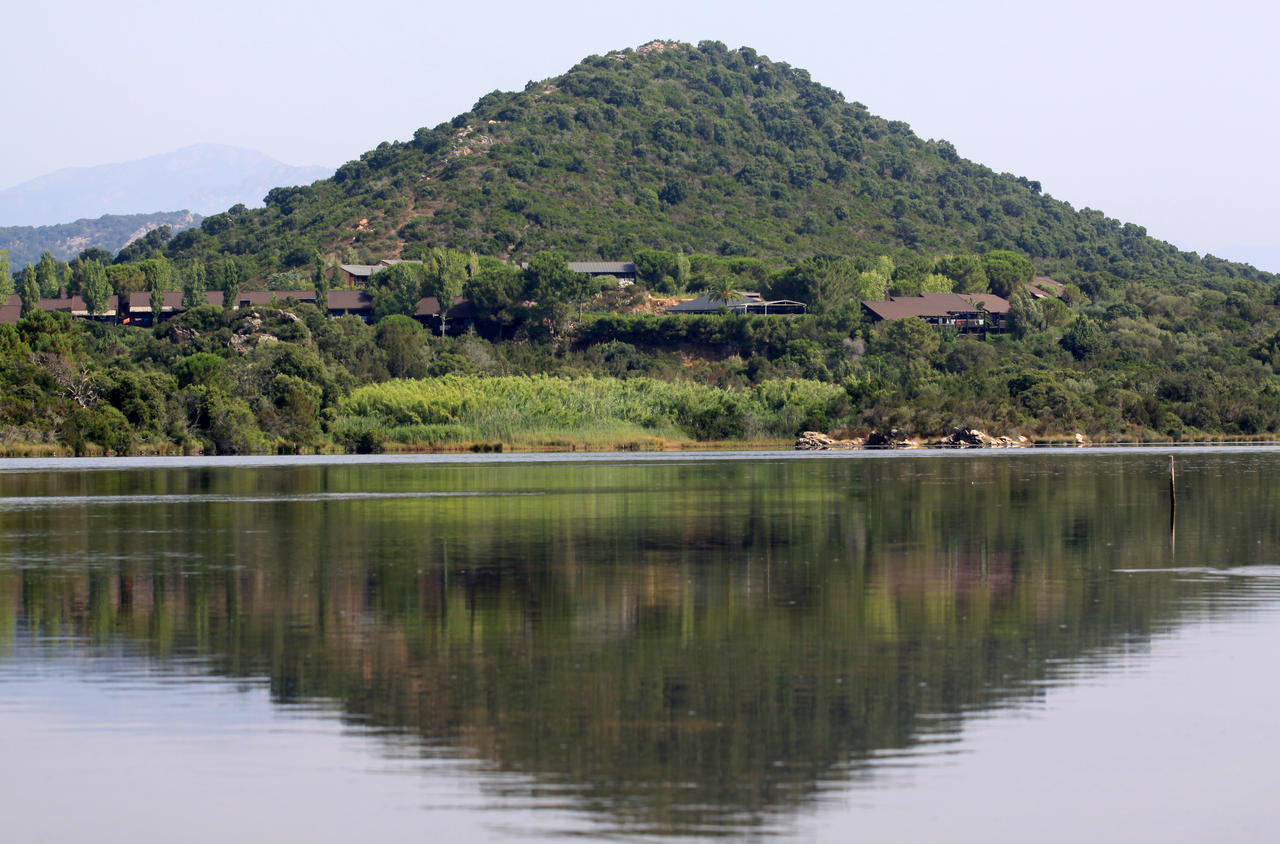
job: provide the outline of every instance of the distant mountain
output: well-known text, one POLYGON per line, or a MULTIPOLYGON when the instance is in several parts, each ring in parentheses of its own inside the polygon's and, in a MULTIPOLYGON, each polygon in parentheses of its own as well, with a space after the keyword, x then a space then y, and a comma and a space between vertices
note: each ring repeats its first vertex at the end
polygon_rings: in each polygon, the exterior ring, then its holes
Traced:
POLYGON ((281 185, 302 185, 332 175, 330 167, 290 167, 258 151, 222 145, 201 144, 132 161, 91 167, 66 168, 0 191, 0 226, 41 226, 108 215, 148 214, 163 208, 183 208, 202 215, 217 213, 238 204, 260 206, 268 190, 281 185))
POLYGON ((42 252, 47 249, 57 260, 68 261, 86 249, 99 248, 114 254, 130 242, 161 226, 169 226, 174 233, 200 224, 202 216, 185 211, 127 215, 107 215, 94 219, 83 219, 70 223, 38 227, 26 226, 0 227, 0 249, 7 249, 10 255, 11 267, 15 270, 37 262, 42 252))

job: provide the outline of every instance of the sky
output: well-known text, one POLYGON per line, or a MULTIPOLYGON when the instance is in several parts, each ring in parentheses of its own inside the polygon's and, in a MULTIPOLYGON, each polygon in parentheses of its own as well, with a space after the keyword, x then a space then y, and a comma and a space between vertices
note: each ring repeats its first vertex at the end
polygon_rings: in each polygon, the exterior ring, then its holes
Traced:
POLYGON ((1276 165, 1280 98, 1272 56, 1280 6, 1247 0, 1079 0, 1073 3, 1000 0, 795 2, 655 0, 635 4, 491 0, 486 3, 306 0, 226 0, 210 3, 103 0, 48 0, 7 8, 5 48, 0 53, 8 120, 0 139, 0 189, 59 169, 131 160, 199 143, 221 143, 261 150, 288 164, 336 166, 385 140, 409 139, 416 128, 448 121, 491 90, 521 90, 527 82, 558 75, 583 58, 660 38, 743 46, 809 71, 812 78, 888 119, 906 121, 922 137, 950 140, 965 158, 1041 182, 1046 192, 1079 208, 1093 207, 1183 248, 1280 269, 1280 170, 1276 165))

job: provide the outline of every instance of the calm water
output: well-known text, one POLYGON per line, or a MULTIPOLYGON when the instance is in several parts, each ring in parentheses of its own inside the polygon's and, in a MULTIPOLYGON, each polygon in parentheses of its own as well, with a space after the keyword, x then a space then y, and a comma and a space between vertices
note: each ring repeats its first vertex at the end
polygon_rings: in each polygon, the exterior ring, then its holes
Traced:
POLYGON ((1152 450, 881 454, 306 460, 0 461, 0 820, 6 840, 446 840, 564 837, 780 836, 812 840, 1272 840, 1276 823, 1280 629, 1280 449, 1178 450, 1177 514, 1171 520, 1167 452, 1152 450))

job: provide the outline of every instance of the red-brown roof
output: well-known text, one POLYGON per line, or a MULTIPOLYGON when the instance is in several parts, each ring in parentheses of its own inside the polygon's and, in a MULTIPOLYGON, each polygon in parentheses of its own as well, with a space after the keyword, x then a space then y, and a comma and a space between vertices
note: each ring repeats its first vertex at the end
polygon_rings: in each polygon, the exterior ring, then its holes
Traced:
POLYGON ((1028 291, 1033 298, 1059 298, 1063 291, 1065 285, 1047 276, 1039 276, 1034 278, 1028 286, 1028 291))
POLYGON ((0 324, 11 324, 15 323, 19 320, 21 313, 21 300, 18 294, 9 294, 0 305, 0 324))
POLYGON ((862 305, 883 321, 908 317, 943 318, 963 313, 972 313, 980 309, 992 314, 1006 314, 1009 310, 1009 302, 1001 297, 991 294, 971 294, 944 293, 940 294, 925 294, 914 297, 891 297, 886 301, 863 301, 862 305))

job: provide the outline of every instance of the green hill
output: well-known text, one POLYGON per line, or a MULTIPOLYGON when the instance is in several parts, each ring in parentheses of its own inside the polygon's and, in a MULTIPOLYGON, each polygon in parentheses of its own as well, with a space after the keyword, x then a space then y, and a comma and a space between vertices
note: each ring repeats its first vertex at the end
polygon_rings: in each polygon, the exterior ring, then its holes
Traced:
POLYGON ((639 48, 587 58, 561 76, 527 85, 523 92, 491 92, 449 123, 418 130, 409 142, 385 142, 312 186, 273 189, 263 210, 213 215, 197 228, 173 238, 170 256, 243 255, 261 276, 304 264, 317 249, 332 260, 367 261, 444 246, 523 261, 542 249, 561 249, 578 258, 629 259, 637 248, 757 257, 781 266, 818 254, 874 255, 1011 249, 1032 257, 1041 270, 1096 289, 1117 281, 1153 279, 1223 286, 1240 277, 1272 283, 1276 277, 1210 257, 1202 259, 1091 209, 1078 210, 1041 192, 1039 183, 967 161, 946 141, 920 139, 906 123, 880 118, 784 62, 774 62, 748 48, 654 42, 639 48))
POLYGON ((44 251, 49 251, 56 260, 69 261, 85 250, 98 249, 115 253, 132 241, 162 226, 168 226, 173 233, 200 224, 202 217, 186 211, 147 214, 107 215, 94 219, 81 219, 74 222, 54 225, 0 227, 0 249, 8 249, 11 267, 15 270, 37 262, 44 251))
POLYGON ((43 289, 105 296, 146 290, 155 312, 163 311, 165 290, 182 289, 189 303, 215 287, 236 303, 241 289, 316 287, 318 297, 346 277, 315 262, 371 263, 383 257, 411 258, 371 277, 371 324, 351 315, 331 320, 314 305, 192 309, 151 329, 33 312, 0 329, 0 453, 309 451, 314 449, 652 447, 693 441, 780 443, 807 429, 939 438, 959 426, 1039 440, 1152 441, 1276 437, 1280 432, 1280 297, 1274 274, 1176 249, 1129 225, 1045 196, 1036 183, 963 160, 945 141, 928 141, 749 49, 656 43, 586 60, 562 76, 482 98, 471 111, 402 143, 385 143, 311 186, 273 189, 263 209, 232 208, 170 238, 164 229, 135 241, 105 267, 92 257, 19 275, 28 312, 43 289), (975 337, 912 317, 878 322, 858 304, 889 289, 897 294, 991 291, 1009 297, 1007 326, 975 337), (801 315, 656 315, 650 291, 705 293, 727 302, 739 288, 809 303, 801 315), (625 290, 569 271, 568 258, 635 260, 638 284, 625 290), (422 325, 413 318, 424 295, 448 302, 460 294, 472 317, 422 325), (1037 270, 1062 282, 1031 290, 1037 270))

